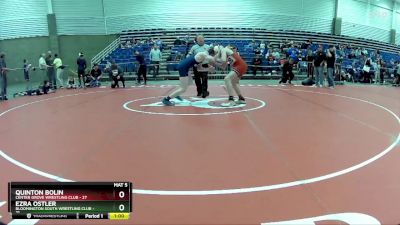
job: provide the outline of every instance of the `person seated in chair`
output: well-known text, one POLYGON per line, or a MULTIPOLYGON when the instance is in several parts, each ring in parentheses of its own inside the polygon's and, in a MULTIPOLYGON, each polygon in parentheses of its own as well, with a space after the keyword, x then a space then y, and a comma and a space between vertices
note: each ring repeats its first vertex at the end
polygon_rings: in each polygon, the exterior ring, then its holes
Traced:
POLYGON ((279 80, 279 84, 284 83, 286 83, 289 79, 289 84, 291 84, 291 82, 294 77, 293 71, 293 66, 294 62, 292 58, 289 59, 289 60, 285 62, 282 68, 282 77, 280 81, 279 80))
POLYGON ((111 88, 115 88, 118 87, 119 89, 119 81, 121 81, 123 85, 123 88, 125 88, 125 80, 123 75, 124 75, 122 70, 114 61, 111 66, 109 70, 108 71, 109 76, 112 82, 111 87, 111 88))

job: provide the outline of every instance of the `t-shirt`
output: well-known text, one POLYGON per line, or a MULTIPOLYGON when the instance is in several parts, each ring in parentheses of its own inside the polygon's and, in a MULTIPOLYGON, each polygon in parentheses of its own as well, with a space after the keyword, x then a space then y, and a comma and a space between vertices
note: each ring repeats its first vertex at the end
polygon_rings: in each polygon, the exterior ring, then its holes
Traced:
POLYGON ((55 68, 58 69, 62 66, 62 62, 60 58, 55 58, 53 63, 55 68))
POLYGON ((153 61, 160 61, 162 56, 161 51, 158 49, 152 49, 150 52, 150 60, 153 61))
POLYGON ((83 58, 79 57, 77 60, 78 70, 85 70, 87 66, 86 60, 83 58))
POLYGON ((253 61, 253 65, 261 65, 262 63, 261 59, 259 58, 254 58, 253 61))
POLYGON ((45 61, 44 57, 40 57, 39 62, 39 69, 43 70, 47 68, 46 65, 46 59, 45 61))
POLYGON ((119 75, 123 75, 123 72, 121 68, 119 67, 116 68, 118 69, 111 69, 110 67, 108 74, 109 72, 109 76, 111 77, 115 77, 119 75))
POLYGON ((94 78, 98 78, 102 73, 101 69, 96 69, 98 70, 92 69, 90 73, 92 77, 93 75, 94 78))
POLYGON ((52 65, 53 61, 52 57, 51 56, 47 56, 45 60, 47 65, 50 66, 52 65))
POLYGON ((145 65, 145 63, 146 65, 145 60, 143 56, 139 54, 140 55, 136 55, 136 59, 140 65, 145 65))
POLYGON ((315 56, 314 63, 315 66, 317 67, 321 66, 321 63, 326 59, 326 55, 322 52, 317 52, 315 56))
POLYGON ((326 55, 327 67, 330 68, 334 68, 336 56, 335 53, 331 53, 332 55, 332 57, 328 57, 328 55, 326 55))
POLYGON ((197 44, 196 44, 193 46, 192 47, 189 52, 189 54, 193 54, 195 55, 200 52, 204 52, 209 51, 207 50, 211 47, 209 45, 205 44, 201 46, 200 46, 197 44))

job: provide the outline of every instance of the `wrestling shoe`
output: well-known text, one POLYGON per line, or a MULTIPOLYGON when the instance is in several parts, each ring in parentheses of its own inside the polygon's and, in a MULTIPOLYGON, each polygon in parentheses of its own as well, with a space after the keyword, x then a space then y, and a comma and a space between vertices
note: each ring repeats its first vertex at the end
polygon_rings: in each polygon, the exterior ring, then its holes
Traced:
POLYGON ((224 107, 232 107, 238 105, 234 102, 236 101, 231 101, 231 100, 227 103, 222 103, 221 106, 224 107))
POLYGON ((162 103, 166 106, 174 106, 174 102, 172 102, 165 97, 164 99, 163 97, 162 103))

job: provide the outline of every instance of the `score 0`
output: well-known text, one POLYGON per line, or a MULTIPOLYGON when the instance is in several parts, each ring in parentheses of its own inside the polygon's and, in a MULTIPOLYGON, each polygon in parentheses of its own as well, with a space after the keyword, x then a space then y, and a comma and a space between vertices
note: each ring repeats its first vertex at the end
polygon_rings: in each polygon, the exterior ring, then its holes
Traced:
MULTIPOLYGON (((120 182, 122 183, 114 183, 115 192, 114 193, 114 199, 117 201, 129 201, 131 192, 130 189, 130 183, 124 182, 120 182)), ((118 205, 118 211, 120 212, 124 212, 127 208, 129 206, 122 203, 118 205)))

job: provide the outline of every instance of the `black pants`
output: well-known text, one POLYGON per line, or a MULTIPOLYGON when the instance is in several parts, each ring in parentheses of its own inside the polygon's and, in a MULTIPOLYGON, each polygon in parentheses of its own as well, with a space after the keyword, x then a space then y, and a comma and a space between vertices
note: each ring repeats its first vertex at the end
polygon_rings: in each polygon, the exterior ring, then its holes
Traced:
POLYGON ((254 65, 253 66, 253 75, 256 76, 257 70, 260 70, 261 72, 261 74, 263 74, 263 70, 262 67, 261 67, 254 65))
POLYGON ((139 68, 137 73, 138 77, 137 76, 137 80, 140 84, 141 78, 142 75, 143 77, 145 85, 147 82, 147 70, 146 65, 139 65, 139 68))
POLYGON ((85 82, 85 70, 78 70, 78 73, 79 85, 82 86, 82 80, 84 84, 85 82))
POLYGON ((55 88, 57 87, 56 82, 56 80, 55 71, 53 67, 48 67, 47 70, 47 75, 49 80, 48 81, 50 82, 51 86, 55 88))
POLYGON ((151 65, 152 64, 154 65, 150 66, 149 71, 149 73, 151 69, 153 72, 153 77, 156 77, 154 76, 159 75, 159 67, 160 61, 151 61, 151 65))
POLYGON ((380 83, 383 83, 384 82, 384 78, 386 70, 384 69, 380 69, 380 83))
POLYGON ((118 87, 119 89, 119 81, 121 81, 123 85, 124 89, 125 87, 125 80, 123 76, 121 74, 119 79, 118 80, 117 76, 112 76, 112 79, 114 83, 112 85, 111 83, 111 88, 115 88, 118 87))
POLYGON ((197 95, 200 96, 205 96, 207 95, 208 87, 208 72, 199 72, 196 67, 193 67, 195 83, 197 88, 197 95))
POLYGON ((365 83, 371 83, 371 79, 372 75, 371 77, 372 73, 370 72, 362 71, 362 82, 365 83))
POLYGON ((311 76, 313 79, 314 73, 314 67, 312 63, 313 62, 308 62, 307 65, 307 77, 311 76))
POLYGON ((288 79, 290 84, 291 82, 294 77, 294 76, 293 72, 288 72, 288 74, 282 74, 282 77, 280 83, 286 83, 287 81, 288 79))

